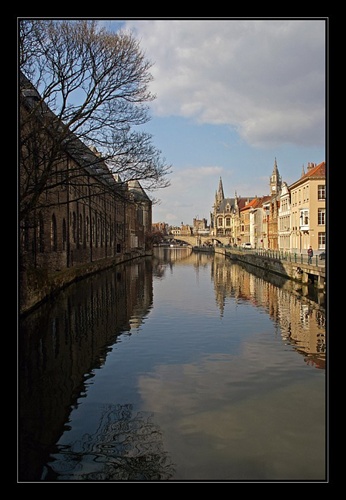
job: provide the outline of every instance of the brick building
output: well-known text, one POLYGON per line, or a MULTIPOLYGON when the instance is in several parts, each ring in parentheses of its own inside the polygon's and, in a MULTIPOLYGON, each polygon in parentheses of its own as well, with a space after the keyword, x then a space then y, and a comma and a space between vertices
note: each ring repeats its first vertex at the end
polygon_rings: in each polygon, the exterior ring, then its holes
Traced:
POLYGON ((39 94, 24 76, 20 74, 19 118, 20 122, 19 186, 19 246, 21 298, 25 303, 29 276, 36 282, 38 273, 47 274, 107 259, 120 260, 135 250, 144 253, 150 251, 145 235, 151 231, 151 201, 138 183, 124 183, 118 176, 113 175, 96 150, 88 147, 65 127, 42 100, 39 94))

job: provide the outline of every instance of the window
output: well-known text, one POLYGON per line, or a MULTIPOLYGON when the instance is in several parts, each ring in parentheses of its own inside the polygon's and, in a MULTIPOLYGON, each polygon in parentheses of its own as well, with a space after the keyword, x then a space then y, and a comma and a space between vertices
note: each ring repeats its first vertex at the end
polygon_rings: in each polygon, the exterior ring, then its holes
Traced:
POLYGON ((76 214, 77 213, 73 212, 72 217, 72 229, 73 241, 76 242, 77 229, 77 225, 76 214))
POLYGON ((230 217, 226 217, 225 221, 226 227, 230 227, 231 223, 231 219, 230 217))
POLYGON ((63 250, 66 250, 67 235, 67 231, 66 222, 65 218, 63 219, 62 230, 63 246, 63 250))
POLYGON ((97 249, 99 247, 100 237, 100 219, 97 215, 96 217, 96 235, 95 233, 96 239, 96 243, 95 245, 97 249))
POLYGON ((79 217, 79 243, 82 243, 83 241, 83 221, 82 214, 80 214, 79 217))
POLYGON ((319 232, 318 235, 318 245, 319 249, 324 250, 325 250, 325 233, 323 232, 319 232))
POLYGON ((52 214, 51 227, 51 247, 52 251, 57 251, 57 226, 55 214, 52 214))
POLYGON ((218 227, 222 227, 223 225, 223 221, 222 217, 219 217, 218 220, 218 227))
POLYGON ((318 225, 325 225, 325 212, 326 212, 324 208, 319 208, 318 211, 318 225))
POLYGON ((43 217, 41 213, 40 213, 39 217, 39 221, 37 230, 38 232, 38 238, 39 252, 42 253, 44 252, 44 226, 43 217))
POLYGON ((90 227, 89 218, 87 215, 86 220, 86 241, 89 242, 90 234, 90 227))
POLYGON ((27 252, 29 249, 29 227, 28 220, 25 220, 24 224, 24 228, 22 231, 22 239, 23 247, 27 252))
POLYGON ((300 220, 299 225, 300 223, 300 228, 304 228, 308 229, 309 223, 309 211, 307 210, 301 210, 300 213, 300 220))
POLYGON ((325 200, 326 196, 325 195, 325 185, 318 185, 318 200, 325 200))
POLYGON ((96 228, 95 219, 93 216, 92 220, 91 233, 92 244, 96 243, 95 242, 96 228))

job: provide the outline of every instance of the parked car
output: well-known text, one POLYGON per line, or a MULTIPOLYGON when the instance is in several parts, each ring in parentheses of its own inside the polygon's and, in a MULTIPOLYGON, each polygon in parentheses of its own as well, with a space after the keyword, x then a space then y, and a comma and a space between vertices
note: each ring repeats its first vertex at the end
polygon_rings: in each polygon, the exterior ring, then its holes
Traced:
POLYGON ((319 254, 319 259, 321 260, 325 260, 326 258, 326 253, 325 251, 319 254))
POLYGON ((252 249, 252 247, 251 243, 247 242, 245 243, 243 243, 242 246, 244 249, 252 249))

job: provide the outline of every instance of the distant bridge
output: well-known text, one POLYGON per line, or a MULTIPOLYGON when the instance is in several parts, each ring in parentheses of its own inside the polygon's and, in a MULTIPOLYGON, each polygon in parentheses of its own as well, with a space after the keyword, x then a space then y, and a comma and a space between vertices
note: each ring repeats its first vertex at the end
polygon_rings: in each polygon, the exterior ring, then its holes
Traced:
POLYGON ((192 247, 205 245, 207 246, 211 245, 214 246, 218 244, 225 245, 229 245, 229 236, 226 237, 222 236, 215 237, 210 235, 200 235, 186 236, 182 235, 176 236, 171 235, 164 238, 167 240, 174 240, 177 244, 184 243, 192 247))

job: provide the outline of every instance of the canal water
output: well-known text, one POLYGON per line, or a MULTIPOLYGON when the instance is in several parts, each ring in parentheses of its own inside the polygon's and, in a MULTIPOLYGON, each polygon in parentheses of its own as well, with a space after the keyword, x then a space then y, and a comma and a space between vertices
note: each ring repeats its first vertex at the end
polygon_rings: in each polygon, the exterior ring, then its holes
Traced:
POLYGON ((18 444, 18 482, 24 482, 175 481, 282 482, 327 481, 328 458, 327 453, 326 326, 323 300, 313 300, 290 281, 231 261, 221 255, 195 252, 188 248, 155 248, 155 257, 135 260, 80 281, 61 291, 59 295, 21 320, 19 325, 18 444))

